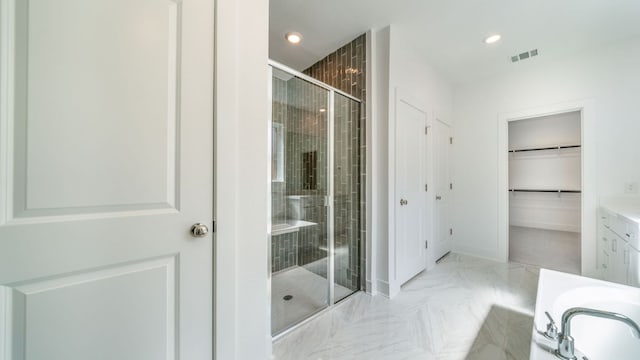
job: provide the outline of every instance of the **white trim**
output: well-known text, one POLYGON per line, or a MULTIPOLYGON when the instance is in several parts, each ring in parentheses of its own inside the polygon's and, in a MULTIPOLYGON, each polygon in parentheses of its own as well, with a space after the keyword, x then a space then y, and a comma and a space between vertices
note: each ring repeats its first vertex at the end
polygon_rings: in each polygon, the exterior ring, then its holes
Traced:
POLYGON ((373 292, 372 288, 373 289, 374 288, 373 285, 372 281, 368 280, 365 280, 365 287, 366 285, 365 291, 367 294, 373 296, 377 294, 377 292, 373 292))
POLYGON ((390 298, 391 298, 390 291, 390 287, 389 282, 379 279, 375 282, 377 282, 376 286, 377 288, 377 293, 385 297, 390 298))
POLYGON ((396 262, 395 245, 395 213, 394 209, 395 203, 395 172, 396 168, 395 163, 395 141, 397 105, 398 91, 396 87, 391 95, 390 93, 391 102, 389 107, 388 144, 388 191, 387 195, 388 213, 388 232, 387 236, 388 242, 388 272, 387 291, 383 291, 383 294, 388 294, 389 298, 393 298, 400 290, 400 285, 396 283, 397 273, 395 263, 396 262))
POLYGON ((273 67, 290 74, 303 80, 311 83, 327 90, 332 91, 339 94, 358 102, 361 103, 361 99, 359 99, 328 84, 316 79, 312 77, 287 66, 270 59, 269 58, 268 64, 273 67))
POLYGON ((214 247, 214 358, 219 360, 236 359, 264 359, 270 357, 271 337, 267 319, 269 315, 267 225, 265 210, 268 206, 264 180, 268 178, 267 143, 269 129, 267 120, 268 98, 267 68, 268 54, 268 2, 253 0, 216 0, 215 21, 215 74, 214 141, 215 171, 214 216, 216 223, 214 247), (247 151, 247 144, 258 151, 247 151))
POLYGON ((328 98, 328 116, 327 121, 328 125, 327 162, 327 192, 326 197, 327 201, 326 205, 327 217, 327 241, 328 245, 327 264, 328 296, 328 301, 329 307, 335 306, 335 230, 334 217, 335 211, 334 207, 335 191, 335 168, 334 170, 335 162, 334 156, 335 147, 334 140, 335 130, 335 98, 337 93, 330 89, 327 94, 328 98))
POLYGON ((450 121, 444 120, 434 112, 434 116, 435 120, 436 120, 447 126, 451 129, 450 134, 452 134, 453 127, 453 123, 450 121))
POLYGON ((585 276, 596 276, 596 219, 597 167, 594 112, 593 99, 576 101, 549 105, 515 112, 502 113, 498 114, 498 223, 497 257, 504 262, 508 262, 509 247, 508 240, 509 224, 508 167, 508 123, 512 121, 577 111, 581 112, 581 140, 582 198, 581 231, 582 241, 581 246, 582 266, 581 273, 585 276))
MULTIPOLYGON (((273 276, 272 271, 272 232, 271 228, 272 224, 272 179, 272 166, 268 166, 266 186, 267 188, 267 207, 266 211, 267 235, 267 292, 268 296, 267 301, 267 327, 269 330, 269 335, 271 335, 272 323, 272 281, 273 276)), ((268 109, 267 116, 268 120, 267 135, 267 161, 271 165, 272 157, 272 137, 273 115, 273 70, 271 66, 267 66, 267 89, 268 109)), ((267 347, 267 354, 272 355, 272 342, 268 342, 267 347)))
POLYGON ((11 329, 12 320, 11 315, 11 289, 4 286, 0 286, 0 359, 4 359, 8 360, 12 358, 12 349, 11 347, 13 336, 11 329))
POLYGON ((13 204, 13 178, 11 175, 13 167, 13 146, 14 142, 12 134, 14 133, 13 126, 15 114, 14 111, 14 80, 15 66, 14 62, 15 52, 15 20, 16 14, 15 1, 9 0, 2 0, 0 3, 0 226, 12 218, 13 204))
POLYGON ((377 252, 372 241, 373 221, 372 207, 373 195, 373 178, 372 174, 373 162, 372 144, 373 138, 373 113, 374 113, 372 84, 373 80, 373 67, 372 54, 374 54, 374 37, 371 30, 366 32, 365 46, 366 58, 370 60, 366 62, 366 78, 365 125, 366 129, 365 140, 366 145, 365 150, 366 161, 365 178, 366 183, 365 198, 365 240, 364 238, 365 250, 364 258, 365 264, 365 269, 364 274, 360 274, 365 282, 365 291, 370 294, 376 294, 375 282, 376 276, 377 252))
POLYGON ((435 170, 434 166, 435 162, 434 133, 434 119, 438 119, 435 110, 431 116, 427 116, 426 126, 428 130, 425 136, 425 169, 426 173, 424 177, 428 188, 425 194, 426 203, 425 214, 427 218, 424 233, 427 238, 428 246, 426 250, 426 270, 428 271, 434 268, 437 260, 434 256, 433 248, 436 237, 435 226, 436 216, 435 195, 434 191, 436 187, 435 184, 435 170))
MULTIPOLYGON (((395 208, 395 200, 396 196, 395 177, 396 170, 395 157, 397 103, 399 97, 397 88, 394 88, 392 94, 390 93, 389 119, 388 130, 388 137, 387 141, 388 145, 388 190, 387 194, 388 214, 387 213, 388 231, 387 235, 388 243, 388 280, 386 283, 386 291, 380 291, 385 294, 390 298, 392 298, 400 292, 400 284, 397 283, 396 251, 395 208)), ((378 286, 382 289, 385 288, 378 286)))

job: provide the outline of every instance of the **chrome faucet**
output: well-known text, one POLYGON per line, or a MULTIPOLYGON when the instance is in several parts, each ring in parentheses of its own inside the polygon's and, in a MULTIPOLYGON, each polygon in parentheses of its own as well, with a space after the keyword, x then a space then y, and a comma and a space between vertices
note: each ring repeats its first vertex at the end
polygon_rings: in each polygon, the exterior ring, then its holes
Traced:
POLYGON ((579 315, 584 315, 615 320, 620 321, 628 325, 631 329, 636 338, 640 338, 640 326, 628 317, 624 315, 616 313, 586 308, 575 307, 567 310, 563 313, 561 321, 561 332, 558 338, 558 347, 555 353, 557 357, 566 360, 576 360, 575 351, 574 340, 571 334, 571 329, 570 322, 573 317, 579 315))

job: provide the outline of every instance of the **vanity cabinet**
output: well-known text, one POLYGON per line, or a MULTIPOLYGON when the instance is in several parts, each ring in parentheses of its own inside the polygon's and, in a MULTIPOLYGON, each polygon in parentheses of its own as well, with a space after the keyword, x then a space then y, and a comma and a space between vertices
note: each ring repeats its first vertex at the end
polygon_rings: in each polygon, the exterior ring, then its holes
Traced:
POLYGON ((601 207, 599 211, 597 251, 598 270, 602 279, 622 284, 640 287, 640 242, 638 235, 640 232, 640 224, 633 215, 630 217, 609 208, 601 207))
POLYGON ((627 284, 627 266, 625 256, 627 251, 625 242, 613 232, 611 230, 607 229, 605 233, 609 243, 609 260, 610 266, 609 279, 605 279, 607 280, 622 284, 627 284))
POLYGON ((628 277, 627 281, 630 286, 640 287, 640 251, 631 247, 628 253, 628 259, 629 268, 628 277))

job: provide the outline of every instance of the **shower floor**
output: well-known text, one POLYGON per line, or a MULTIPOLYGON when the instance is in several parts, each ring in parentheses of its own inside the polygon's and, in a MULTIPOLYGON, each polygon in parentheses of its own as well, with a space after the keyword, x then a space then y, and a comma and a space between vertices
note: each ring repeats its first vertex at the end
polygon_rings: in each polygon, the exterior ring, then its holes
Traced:
MULTIPOLYGON (((292 325, 304 319, 327 306, 328 292, 327 279, 324 278, 302 267, 297 266, 290 269, 279 272, 273 275, 271 285, 271 324, 272 334, 278 333, 292 325), (286 295, 293 296, 288 300, 283 300, 286 295)), ((354 291, 335 283, 335 298, 340 299, 354 292, 354 291)))

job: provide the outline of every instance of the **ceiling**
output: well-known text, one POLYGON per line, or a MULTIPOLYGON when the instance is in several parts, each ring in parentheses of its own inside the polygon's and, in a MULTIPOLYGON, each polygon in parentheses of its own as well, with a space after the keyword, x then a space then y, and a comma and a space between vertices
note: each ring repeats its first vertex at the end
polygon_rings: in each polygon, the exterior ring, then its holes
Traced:
POLYGON ((515 65, 508 59, 513 55, 533 49, 539 49, 539 58, 556 58, 569 56, 588 49, 603 48, 608 44, 640 36, 640 1, 634 0, 383 0, 270 0, 270 58, 299 70, 304 69, 369 29, 378 29, 390 24, 397 25, 415 46, 437 70, 454 83, 465 82, 497 74, 515 65), (295 31, 303 35, 302 43, 294 46, 284 41, 284 33, 295 31), (502 34, 502 41, 489 46, 482 39, 493 33, 502 34))

